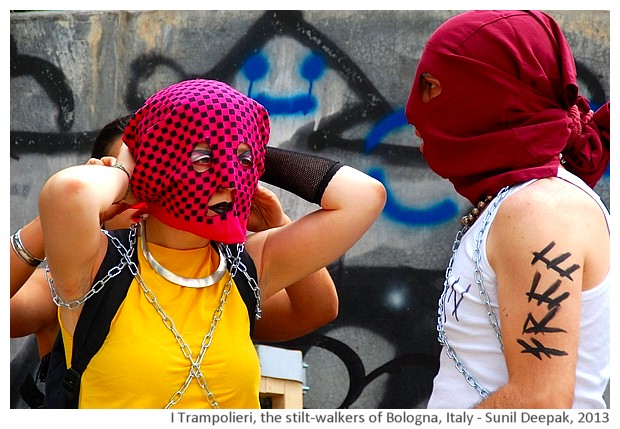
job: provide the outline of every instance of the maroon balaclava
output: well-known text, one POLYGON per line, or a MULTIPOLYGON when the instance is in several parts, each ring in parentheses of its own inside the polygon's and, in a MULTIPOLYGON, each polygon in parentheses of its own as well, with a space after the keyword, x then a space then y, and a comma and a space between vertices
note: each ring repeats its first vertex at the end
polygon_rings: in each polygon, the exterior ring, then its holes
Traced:
POLYGON ((129 122, 123 138, 136 162, 131 178, 131 189, 137 200, 146 203, 147 207, 145 211, 171 227, 190 232, 208 239, 228 244, 245 242, 247 221, 250 213, 251 199, 264 168, 264 158, 270 130, 268 114, 265 108, 252 99, 219 81, 197 79, 185 81, 169 86, 150 97, 129 122), (207 214, 210 199, 219 188, 232 188, 234 197, 233 209, 225 213, 212 216, 207 214), (191 154, 197 144, 205 141, 214 153, 210 168, 202 172, 196 171, 192 165, 191 154), (254 161, 252 166, 242 166, 237 156, 237 148, 243 142, 250 146, 254 161))
POLYGON ((569 46, 556 22, 548 15, 539 11, 470 11, 449 19, 432 34, 421 57, 406 108, 407 121, 416 127, 424 143, 423 156, 433 171, 452 182, 456 191, 474 204, 486 195, 494 195, 504 186, 531 179, 556 176, 561 152, 567 168, 593 187, 602 176, 609 163, 609 102, 593 114, 586 99, 578 95, 575 63, 569 46), (420 75, 426 72, 438 79, 442 89, 440 94, 426 103, 421 100, 420 75))

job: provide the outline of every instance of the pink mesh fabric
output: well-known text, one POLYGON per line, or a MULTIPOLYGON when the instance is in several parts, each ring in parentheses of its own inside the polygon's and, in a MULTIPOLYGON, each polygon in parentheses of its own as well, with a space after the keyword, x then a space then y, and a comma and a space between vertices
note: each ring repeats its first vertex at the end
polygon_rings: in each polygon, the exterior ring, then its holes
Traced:
POLYGON ((168 225, 213 240, 229 244, 245 242, 247 221, 250 213, 251 198, 264 169, 265 148, 269 138, 269 120, 267 110, 254 100, 219 81, 197 79, 185 81, 170 86, 151 96, 129 122, 123 138, 136 162, 131 179, 132 192, 138 200, 147 204, 147 211, 168 225), (233 209, 225 214, 209 216, 207 212, 210 199, 219 188, 232 188, 234 196, 233 209), (191 154, 197 144, 205 141, 213 151, 213 159, 209 169, 203 172, 194 171, 191 160, 191 154), (253 166, 243 166, 237 158, 237 148, 243 142, 250 146, 254 161, 253 166))

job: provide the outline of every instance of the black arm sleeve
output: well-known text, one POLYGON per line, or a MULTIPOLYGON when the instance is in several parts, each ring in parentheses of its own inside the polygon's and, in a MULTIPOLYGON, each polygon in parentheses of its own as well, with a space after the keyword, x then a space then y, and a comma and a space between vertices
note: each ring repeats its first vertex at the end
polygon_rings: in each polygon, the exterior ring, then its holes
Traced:
POLYGON ((324 192, 328 184, 335 174, 343 165, 339 162, 318 156, 271 147, 267 147, 265 162, 265 171, 260 180, 267 183, 288 191, 312 203, 320 204, 324 192))

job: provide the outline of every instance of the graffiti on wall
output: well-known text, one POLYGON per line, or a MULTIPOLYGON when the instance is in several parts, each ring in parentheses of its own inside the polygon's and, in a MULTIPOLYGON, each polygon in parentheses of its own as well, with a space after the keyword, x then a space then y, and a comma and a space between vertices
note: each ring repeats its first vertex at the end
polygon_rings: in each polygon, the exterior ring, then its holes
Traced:
MULTIPOLYGON (((199 73, 187 73, 182 60, 156 52, 146 52, 131 61, 124 100, 127 111, 134 111, 150 95, 149 80, 164 69, 171 82, 198 77, 227 81, 254 98, 266 107, 272 117, 290 119, 294 125, 287 136, 289 148, 316 153, 333 148, 355 158, 369 159, 367 172, 384 183, 388 192, 388 200, 381 220, 395 223, 415 234, 417 229, 451 225, 459 215, 459 207, 452 196, 436 195, 436 199, 424 205, 411 204, 399 197, 391 175, 394 168, 426 169, 425 163, 415 145, 390 144, 388 136, 408 128, 401 106, 393 107, 345 51, 305 20, 302 11, 274 11, 264 13, 214 66, 199 73), (264 83, 274 71, 274 49, 279 43, 297 51, 296 61, 287 63, 288 70, 299 83, 284 94, 272 92, 264 83), (332 113, 324 114, 330 94, 317 90, 320 85, 344 85, 347 96, 332 113), (363 133, 350 133, 350 129, 365 129, 363 133)), ((302 350, 309 365, 305 405, 310 408, 423 408, 431 390, 433 377, 437 370, 439 347, 436 338, 436 305, 444 275, 441 270, 428 270, 402 266, 352 266, 340 260, 329 267, 338 289, 341 306, 338 320, 306 336, 279 345, 302 350), (369 340, 360 344, 351 344, 351 329, 369 340), (343 382, 334 387, 334 377, 343 377, 343 382)), ((11 130, 11 158, 18 163, 22 153, 33 153, 49 156, 65 152, 89 153, 92 142, 98 131, 75 131, 74 109, 77 97, 61 69, 48 61, 20 51, 19 42, 11 37, 11 78, 29 76, 43 89, 57 110, 58 134, 11 130)), ((579 74, 595 105, 606 99, 602 86, 585 65, 578 63, 579 74)), ((385 250, 376 249, 372 255, 378 255, 385 250)))

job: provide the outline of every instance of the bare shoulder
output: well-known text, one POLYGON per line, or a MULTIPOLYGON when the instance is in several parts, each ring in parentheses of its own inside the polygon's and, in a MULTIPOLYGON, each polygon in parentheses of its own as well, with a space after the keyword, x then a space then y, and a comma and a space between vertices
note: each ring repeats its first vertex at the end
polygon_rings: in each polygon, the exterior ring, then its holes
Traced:
POLYGON ((488 241, 489 249, 489 260, 493 265, 499 258, 514 257, 514 253, 526 254, 556 245, 571 252, 584 260, 599 251, 594 245, 593 241, 603 242, 609 239, 606 221, 603 212, 593 198, 577 187, 559 178, 540 179, 510 195, 500 206, 490 229, 488 241))
POLYGON ((498 210, 497 218, 500 223, 507 221, 515 225, 524 224, 533 229, 542 228, 558 228, 605 222, 604 214, 593 198, 574 185, 558 178, 548 178, 538 180, 507 197, 498 210))
MULTIPOLYGON (((263 253, 267 239, 270 234, 274 228, 262 231, 249 234, 246 240, 245 249, 248 253, 252 259, 257 269, 259 279, 263 278, 263 253)), ((263 283, 261 281, 259 284, 263 283)))

